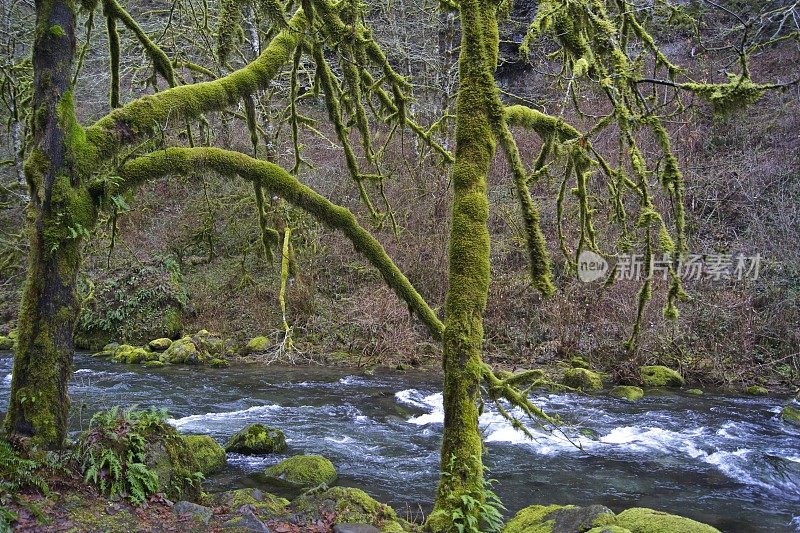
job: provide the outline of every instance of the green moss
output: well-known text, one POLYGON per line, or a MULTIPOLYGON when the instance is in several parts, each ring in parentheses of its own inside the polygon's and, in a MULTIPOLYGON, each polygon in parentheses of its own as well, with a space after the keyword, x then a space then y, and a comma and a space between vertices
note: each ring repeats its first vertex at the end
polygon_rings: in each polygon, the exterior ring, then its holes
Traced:
POLYGON ((154 352, 162 352, 168 349, 172 343, 172 340, 168 338, 161 338, 157 339, 151 340, 148 344, 149 349, 154 352))
POLYGON ((699 396, 703 395, 704 394, 702 390, 700 389, 694 388, 684 391, 688 394, 699 396))
POLYGON ((296 455, 266 469, 265 474, 270 482, 286 485, 292 487, 315 487, 323 484, 328 485, 332 484, 338 476, 335 468, 329 460, 319 455, 296 455))
POLYGON ((266 190, 284 199, 311 214, 326 225, 343 232, 359 253, 363 254, 379 271, 386 282, 423 322, 434 337, 441 338, 444 327, 438 317, 388 255, 383 247, 371 233, 358 224, 356 217, 347 209, 336 205, 303 184, 279 166, 268 162, 251 158, 244 154, 215 148, 167 148, 130 161, 122 170, 126 188, 159 176, 179 174, 189 175, 201 168, 217 172, 227 176, 238 175, 250 181, 257 182, 266 190))
POLYGON ((194 462, 193 468, 197 471, 201 472, 205 475, 216 472, 224 468, 226 464, 226 454, 224 449, 212 438, 206 435, 191 435, 182 437, 187 449, 188 457, 191 457, 194 462))
POLYGON ((405 531, 402 522, 392 508, 375 500, 362 490, 348 487, 334 487, 322 492, 305 494, 292 502, 292 510, 301 515, 317 517, 321 512, 334 512, 338 523, 353 523, 370 524, 378 528, 383 532, 405 531))
POLYGON ((800 426, 800 409, 791 404, 787 404, 782 411, 781 417, 784 422, 795 425, 796 426, 800 426))
POLYGON ((769 394, 769 390, 764 387, 756 385, 751 385, 745 390, 746 394, 756 396, 764 396, 769 394))
POLYGON ((166 366, 166 365, 167 364, 162 361, 158 360, 150 360, 144 362, 144 366, 150 368, 160 368, 166 366))
POLYGON ((616 525, 627 529, 634 533, 720 533, 717 529, 705 524, 683 517, 645 508, 631 508, 617 515, 616 525))
POLYGON ((590 365, 583 357, 579 356, 575 356, 570 359, 570 365, 574 368, 580 368, 589 369, 590 365))
POLYGON ((644 392, 641 388, 633 386, 617 386, 612 388, 608 395, 616 398, 634 401, 641 399, 644 395, 644 392))
POLYGON ((252 507, 255 513, 263 520, 287 515, 289 513, 287 509, 289 501, 269 493, 262 492, 258 489, 250 488, 245 488, 214 494, 211 498, 213 505, 227 507, 233 510, 237 510, 244 505, 252 507))
POLYGON ((242 352, 246 355, 257 353, 262 353, 266 351, 270 347, 271 343, 270 338, 263 336, 259 336, 249 340, 242 352))
POLYGON ((225 451, 247 454, 257 454, 280 453, 286 449, 286 443, 284 434, 281 430, 269 427, 262 424, 253 424, 244 428, 231 436, 225 446, 225 451))
POLYGON ((0 336, 0 350, 12 350, 14 346, 14 340, 13 340, 9 337, 4 336, 0 336))
POLYGON ((562 381, 564 385, 586 391, 594 391, 601 390, 603 387, 602 376, 596 372, 583 368, 571 368, 566 370, 562 381))
POLYGON ((230 366, 230 364, 228 360, 217 358, 213 358, 215 359, 211 359, 208 363, 208 367, 209 366, 213 368, 225 368, 230 366))
POLYGON ((502 533, 550 533, 564 531, 583 531, 596 526, 606 526, 614 523, 614 515, 612 511, 604 506, 596 505, 581 507, 570 505, 533 505, 520 510, 506 525, 502 533))
POLYGON ((685 383, 684 378, 676 371, 664 366, 644 366, 640 368, 640 375, 644 386, 651 387, 682 387, 685 383))
POLYGON ((55 24, 50 26, 50 28, 49 32, 51 36, 58 38, 66 36, 66 32, 64 31, 63 27, 57 24, 55 24))
POLYGON ((615 525, 605 525, 601 526, 595 527, 587 531, 586 533, 633 533, 628 529, 615 525))
POLYGON ((175 364, 202 364, 211 360, 212 356, 207 352, 199 350, 192 338, 187 336, 173 342, 168 349, 161 354, 160 360, 166 363, 175 364))

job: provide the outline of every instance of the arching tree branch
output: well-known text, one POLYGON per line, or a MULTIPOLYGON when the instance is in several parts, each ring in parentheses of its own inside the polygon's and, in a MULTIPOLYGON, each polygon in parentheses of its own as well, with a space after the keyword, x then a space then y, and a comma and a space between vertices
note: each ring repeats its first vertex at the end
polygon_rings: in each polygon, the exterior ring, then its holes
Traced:
POLYGON ((269 162, 252 158, 242 153, 215 148, 169 148, 130 161, 123 168, 121 173, 124 181, 119 187, 126 189, 158 176, 177 174, 189 174, 204 170, 210 170, 226 176, 238 175, 245 179, 259 184, 267 191, 282 198, 309 213, 326 225, 342 232, 353 244, 356 250, 369 260, 372 265, 378 269, 386 282, 424 324, 435 338, 440 339, 445 328, 435 313, 395 264, 378 241, 358 223, 352 212, 345 208, 337 205, 303 184, 281 167, 269 162))

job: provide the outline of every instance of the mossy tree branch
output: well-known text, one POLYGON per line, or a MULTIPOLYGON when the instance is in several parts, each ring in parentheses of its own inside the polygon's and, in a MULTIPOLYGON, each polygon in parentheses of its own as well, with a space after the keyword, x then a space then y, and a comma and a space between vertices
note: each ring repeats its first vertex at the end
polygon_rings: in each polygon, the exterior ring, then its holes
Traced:
POLYGON ((278 196, 310 214, 329 227, 340 231, 352 242, 355 249, 360 253, 380 272, 388 286, 408 305, 411 312, 419 318, 435 338, 441 338, 444 327, 438 317, 388 255, 380 243, 365 229, 359 224, 354 214, 344 207, 338 206, 300 182, 288 172, 279 166, 269 162, 255 159, 241 153, 215 148, 168 148, 129 161, 120 171, 125 180, 120 186, 120 192, 159 176, 180 174, 190 175, 202 170, 208 170, 226 176, 240 176, 246 180, 259 184, 265 191, 278 196))

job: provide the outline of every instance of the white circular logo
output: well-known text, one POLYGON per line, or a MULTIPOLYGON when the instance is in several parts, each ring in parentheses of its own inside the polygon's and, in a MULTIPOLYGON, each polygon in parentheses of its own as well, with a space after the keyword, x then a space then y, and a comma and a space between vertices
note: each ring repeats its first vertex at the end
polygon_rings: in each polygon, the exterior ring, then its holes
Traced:
POLYGON ((609 272, 609 266, 607 261, 601 256, 590 250, 583 250, 578 257, 577 271, 578 277, 582 282, 591 282, 602 278, 609 272))

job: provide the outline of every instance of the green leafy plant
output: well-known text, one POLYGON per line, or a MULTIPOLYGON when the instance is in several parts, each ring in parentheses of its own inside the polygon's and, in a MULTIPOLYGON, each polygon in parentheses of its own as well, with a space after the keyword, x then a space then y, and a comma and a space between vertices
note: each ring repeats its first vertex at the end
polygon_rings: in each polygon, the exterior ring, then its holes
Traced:
POLYGON ((17 514, 5 507, 9 502, 14 501, 32 511, 36 515, 40 514, 37 509, 20 500, 18 496, 20 491, 27 488, 33 488, 46 495, 50 492, 45 479, 41 475, 40 471, 43 465, 36 461, 25 458, 16 452, 8 442, 0 439, 0 531, 11 531, 11 524, 17 520, 17 514))
POLYGON ((147 435, 158 429, 163 425, 167 415, 165 410, 137 410, 133 408, 121 411, 117 406, 107 411, 98 413, 90 421, 89 428, 81 437, 80 452, 85 480, 97 486, 100 492, 111 497, 119 496, 127 498, 135 504, 142 504, 149 495, 158 491, 159 482, 157 474, 146 465, 147 435))
MULTIPOLYGON (((453 498, 446 507, 450 509, 450 518, 459 533, 495 533, 501 531, 504 523, 502 511, 506 509, 498 495, 492 490, 492 486, 497 480, 484 478, 482 486, 478 491, 460 495, 452 494, 447 498, 453 498)), ((444 479, 452 478, 456 459, 455 455, 451 455, 447 468, 443 470, 442 475, 444 479)), ((431 518, 435 518, 435 514, 445 512, 441 509, 431 514, 431 518)), ((484 472, 488 473, 488 469, 484 468, 484 472)))

